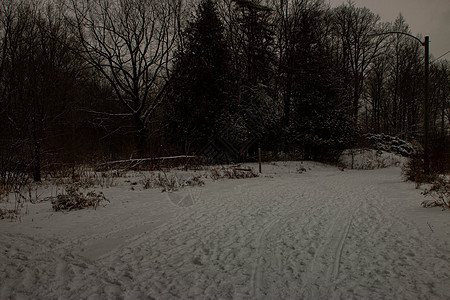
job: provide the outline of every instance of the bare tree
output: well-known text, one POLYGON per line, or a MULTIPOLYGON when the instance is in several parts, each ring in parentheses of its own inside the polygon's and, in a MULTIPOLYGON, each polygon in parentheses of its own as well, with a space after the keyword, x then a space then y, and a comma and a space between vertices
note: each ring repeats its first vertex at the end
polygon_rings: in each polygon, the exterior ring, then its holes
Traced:
POLYGON ((366 84, 366 91, 365 98, 366 96, 365 108, 366 122, 365 127, 368 132, 378 133, 385 132, 390 127, 385 124, 388 122, 388 113, 389 113, 387 100, 388 96, 388 93, 386 89, 386 85, 389 79, 389 66, 388 62, 389 58, 386 54, 377 58, 374 62, 374 66, 371 71, 366 84))
POLYGON ((380 18, 367 8, 356 8, 353 3, 349 2, 336 8, 334 12, 335 33, 339 41, 341 50, 340 54, 343 66, 351 73, 352 91, 352 110, 354 123, 357 124, 359 111, 360 99, 363 92, 364 81, 369 72, 374 60, 380 53, 386 37, 382 35, 374 36, 374 32, 381 32, 383 24, 379 23, 380 18))
POLYGON ((283 96, 284 112, 284 125, 288 127, 291 117, 293 91, 295 81, 302 81, 298 78, 294 78, 296 73, 301 73, 306 74, 305 70, 300 71, 299 64, 303 63, 303 67, 309 64, 305 61, 311 61, 311 56, 316 56, 319 54, 312 48, 316 48, 320 41, 323 48, 324 36, 327 32, 324 15, 325 11, 324 1, 320 0, 272 0, 274 9, 274 23, 277 24, 276 29, 276 52, 278 57, 278 61, 276 81, 277 90, 280 90, 283 96))
POLYGON ((434 135, 445 141, 445 137, 449 135, 450 130, 450 92, 449 94, 450 86, 450 62, 445 60, 433 64, 431 69, 432 83, 432 122, 432 127, 435 131, 434 135))
POLYGON ((59 8, 51 4, 43 5, 32 1, 22 0, 11 0, 0 5, 0 21, 2 25, 1 40, 2 49, 0 85, 1 89, 0 106, 0 118, 2 125, 2 131, 1 135, 4 140, 0 145, 0 151, 9 151, 20 160, 27 164, 23 171, 32 172, 34 180, 41 181, 41 168, 43 153, 47 151, 63 129, 67 119, 65 113, 70 110, 69 106, 75 90, 74 83, 81 64, 65 45, 69 44, 70 37, 67 33, 59 8), (17 149, 12 150, 11 145, 17 145, 17 149))
POLYGON ((134 119, 139 137, 141 150, 145 146, 148 124, 153 113, 161 102, 169 80, 169 72, 173 56, 180 21, 178 17, 182 2, 178 0, 119 0, 115 1, 105 0, 92 1, 86 0, 79 1, 72 0, 72 12, 73 24, 77 31, 82 45, 81 53, 88 63, 100 72, 113 88, 118 99, 126 111, 122 116, 129 116, 134 119))

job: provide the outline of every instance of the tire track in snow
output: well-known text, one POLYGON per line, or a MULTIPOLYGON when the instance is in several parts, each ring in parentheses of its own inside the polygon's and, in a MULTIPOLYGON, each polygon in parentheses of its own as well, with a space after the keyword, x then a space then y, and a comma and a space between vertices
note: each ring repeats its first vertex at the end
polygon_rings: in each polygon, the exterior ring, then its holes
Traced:
MULTIPOLYGON (((371 185, 364 189, 366 201, 359 218, 355 219, 354 225, 351 230, 358 239, 350 241, 349 249, 350 253, 345 260, 346 270, 346 286, 353 292, 357 293, 368 292, 361 287, 364 287, 381 298, 419 299, 424 297, 419 295, 426 295, 431 298, 440 298, 436 292, 436 288, 443 284, 444 280, 439 281, 431 278, 449 278, 449 270, 442 266, 442 259, 449 258, 448 254, 441 251, 435 247, 434 243, 420 232, 408 214, 403 214, 407 203, 397 201, 396 199, 408 200, 408 196, 398 196, 388 193, 399 184, 406 184, 392 182, 387 187, 371 185), (350 250, 359 248, 359 252, 350 250), (356 278, 354 274, 359 274, 356 278)), ((410 195, 413 199, 415 192, 411 190, 410 195)))
POLYGON ((315 252, 307 272, 308 272, 305 276, 307 280, 305 285, 307 298, 312 299, 320 299, 326 296, 327 292, 332 286, 337 278, 338 278, 342 255, 343 248, 349 232, 349 230, 353 220, 353 214, 348 220, 343 221, 344 217, 337 218, 330 226, 327 235, 324 237, 325 241, 315 252))
POLYGON ((264 245, 264 240, 267 236, 270 231, 274 228, 274 225, 280 222, 280 218, 276 218, 267 225, 261 232, 257 240, 257 246, 256 244, 257 249, 256 254, 257 259, 255 264, 252 269, 251 284, 252 282, 252 297, 256 299, 260 299, 262 297, 261 292, 261 287, 263 286, 264 268, 263 266, 265 258, 262 256, 262 252, 264 245))
MULTIPOLYGON (((303 277, 305 282, 302 297, 306 299, 325 299, 330 297, 330 293, 337 283, 341 266, 344 248, 355 216, 365 202, 364 193, 356 183, 346 181, 345 174, 336 174, 333 176, 328 176, 327 184, 323 189, 323 196, 315 195, 318 198, 327 200, 320 215, 314 217, 319 220, 316 230, 320 233, 321 244, 314 248, 314 254, 303 277)), ((314 245, 314 240, 310 242, 314 245)))
MULTIPOLYGON (((296 260, 292 257, 300 257, 305 258, 304 250, 311 246, 312 241, 304 240, 305 231, 307 233, 311 227, 314 227, 313 233, 317 234, 317 227, 320 227, 320 219, 323 218, 323 207, 317 204, 317 196, 323 197, 326 193, 318 190, 314 185, 310 185, 311 181, 307 180, 303 182, 286 183, 286 185, 298 184, 303 185, 299 187, 303 194, 299 197, 295 197, 289 204, 285 200, 281 203, 283 210, 279 212, 280 216, 267 223, 260 232, 257 241, 257 259, 253 267, 252 272, 251 284, 252 290, 251 294, 253 299, 269 298, 298 298, 300 295, 292 283, 299 279, 295 273, 302 272, 297 266, 293 266, 288 263, 296 260), (285 247, 281 244, 293 244, 287 240, 291 234, 297 235, 299 239, 294 243, 292 248, 285 247), (292 278, 287 278, 286 269, 293 270, 292 278)), ((342 237, 340 243, 335 247, 338 251, 342 251, 343 243, 346 237, 342 237)), ((303 265, 304 261, 297 261, 296 263, 303 265)), ((350 222, 346 228, 348 232, 350 222)), ((292 197, 292 194, 288 194, 287 197, 292 197)))
POLYGON ((310 203, 306 200, 298 203, 294 211, 290 210, 285 216, 279 219, 263 237, 263 242, 259 251, 261 256, 260 260, 264 262, 256 265, 256 270, 260 275, 259 279, 252 283, 254 288, 253 299, 293 299, 301 297, 298 291, 300 286, 304 286, 300 278, 301 274, 305 271, 305 260, 308 255, 305 251, 310 247, 310 242, 302 238, 307 234, 309 226, 314 225, 314 217, 321 208, 316 207, 305 209, 310 203))
MULTIPOLYGON (((284 180, 277 183, 277 190, 270 186, 254 186, 258 188, 256 194, 254 189, 251 193, 238 191, 245 195, 246 201, 252 202, 258 205, 252 218, 246 218, 247 224, 253 224, 253 231, 258 233, 252 235, 253 240, 251 243, 253 249, 252 253, 253 261, 250 278, 250 291, 249 296, 254 299, 268 297, 272 285, 277 281, 277 291, 283 284, 284 274, 286 265, 281 261, 286 258, 281 257, 281 248, 280 244, 285 237, 284 227, 294 219, 308 219, 306 212, 310 211, 303 206, 312 205, 307 201, 312 197, 305 197, 306 191, 302 191, 302 195, 296 195, 285 191, 299 182, 298 181, 284 180), (258 199, 268 198, 269 202, 263 203, 258 199), (261 207, 261 203, 267 205, 267 207, 261 207)), ((244 189, 244 186, 240 186, 239 190, 244 189)), ((272 298, 278 296, 274 294, 272 298)))
POLYGON ((349 230, 353 220, 353 215, 352 215, 350 220, 349 220, 344 232, 340 239, 340 241, 337 249, 335 253, 335 258, 332 271, 331 274, 331 280, 333 281, 338 278, 337 277, 339 273, 339 269, 341 261, 342 253, 345 241, 347 238, 349 230))

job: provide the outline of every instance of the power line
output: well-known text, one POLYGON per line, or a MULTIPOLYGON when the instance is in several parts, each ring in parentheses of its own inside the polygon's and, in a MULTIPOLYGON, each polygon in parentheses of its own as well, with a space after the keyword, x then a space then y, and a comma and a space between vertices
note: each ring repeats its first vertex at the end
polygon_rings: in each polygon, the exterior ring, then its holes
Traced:
POLYGON ((443 57, 449 53, 450 53, 450 50, 448 51, 442 55, 432 61, 432 63, 438 60, 443 57))

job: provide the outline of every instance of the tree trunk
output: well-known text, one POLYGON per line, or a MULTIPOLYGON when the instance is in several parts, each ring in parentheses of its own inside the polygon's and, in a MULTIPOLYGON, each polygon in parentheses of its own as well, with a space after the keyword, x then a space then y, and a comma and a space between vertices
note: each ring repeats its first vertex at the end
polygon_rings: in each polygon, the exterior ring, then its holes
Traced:
POLYGON ((137 133, 136 140, 136 149, 138 154, 141 155, 146 155, 148 151, 148 147, 147 138, 148 138, 147 133, 147 128, 146 124, 142 121, 138 114, 134 114, 133 116, 135 120, 137 133))
POLYGON ((41 149, 40 142, 37 140, 35 140, 34 143, 34 150, 33 169, 33 180, 36 182, 41 182, 41 170, 40 153, 41 149))

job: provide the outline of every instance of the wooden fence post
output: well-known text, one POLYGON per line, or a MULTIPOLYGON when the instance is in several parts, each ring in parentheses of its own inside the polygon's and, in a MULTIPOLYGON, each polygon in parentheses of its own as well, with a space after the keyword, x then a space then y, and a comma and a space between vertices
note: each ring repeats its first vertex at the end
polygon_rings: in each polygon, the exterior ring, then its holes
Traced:
POLYGON ((261 155, 262 157, 261 152, 261 148, 258 148, 259 163, 259 173, 262 173, 261 166, 261 155))

